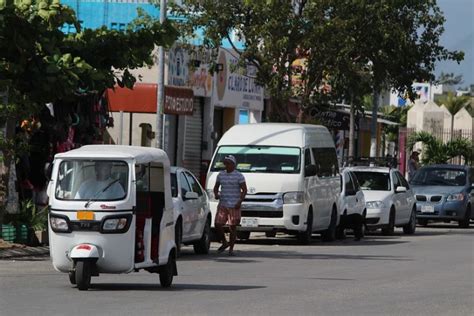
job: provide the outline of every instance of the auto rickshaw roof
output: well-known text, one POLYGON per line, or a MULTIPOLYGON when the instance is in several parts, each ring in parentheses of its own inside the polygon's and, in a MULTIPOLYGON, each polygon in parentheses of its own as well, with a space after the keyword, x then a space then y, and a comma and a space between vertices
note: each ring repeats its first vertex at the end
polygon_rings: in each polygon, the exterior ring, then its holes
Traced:
POLYGON ((138 163, 160 162, 166 166, 170 165, 167 154, 162 150, 157 148, 133 146, 115 145, 87 145, 64 153, 55 154, 55 158, 59 158, 61 159, 66 158, 89 159, 87 158, 98 159, 102 158, 105 159, 134 159, 138 163))

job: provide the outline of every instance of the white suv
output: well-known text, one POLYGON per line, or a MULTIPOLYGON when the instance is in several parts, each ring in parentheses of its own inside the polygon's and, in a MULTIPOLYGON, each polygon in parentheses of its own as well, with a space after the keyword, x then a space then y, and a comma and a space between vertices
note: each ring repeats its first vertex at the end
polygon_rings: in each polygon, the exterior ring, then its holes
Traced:
POLYGON ((385 167, 352 167, 348 169, 354 173, 364 193, 367 211, 366 218, 366 224, 369 229, 374 229, 381 228, 384 235, 392 235, 395 227, 402 227, 405 234, 414 234, 416 227, 416 214, 415 197, 408 183, 398 170, 385 167))

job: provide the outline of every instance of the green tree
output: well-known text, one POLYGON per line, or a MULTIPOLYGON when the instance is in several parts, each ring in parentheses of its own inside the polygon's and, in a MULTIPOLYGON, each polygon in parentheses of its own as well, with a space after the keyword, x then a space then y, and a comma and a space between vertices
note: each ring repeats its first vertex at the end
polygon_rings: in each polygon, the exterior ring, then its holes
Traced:
POLYGON ((463 82, 463 76, 461 75, 456 75, 453 73, 447 73, 441 72, 441 73, 438 78, 437 81, 439 84, 454 85, 453 86, 462 84, 463 82))
MULTIPOLYGON (((49 102, 59 106, 63 104, 81 102, 85 96, 100 96, 106 88, 116 85, 132 87, 136 79, 128 70, 153 64, 152 51, 156 45, 171 46, 177 36, 177 32, 171 23, 161 24, 142 12, 136 20, 123 32, 109 30, 105 27, 93 30, 89 29, 81 29, 72 9, 60 4, 58 0, 42 0, 36 1, 24 0, 22 1, 0 1, 0 90, 4 97, 0 105, 0 126, 4 125, 4 131, 0 138, 0 145, 5 171, 0 182, 0 191, 5 193, 8 180, 10 163, 22 144, 21 140, 15 139, 14 127, 16 122, 35 114, 49 102), (65 34, 60 29, 65 24, 74 25, 76 29, 75 33, 65 34)), ((0 202, 0 223, 3 208, 0 202)))
POLYGON ((451 115, 450 138, 453 139, 454 137, 454 119, 456 114, 462 109, 470 104, 470 97, 468 96, 457 96, 452 92, 448 92, 448 94, 444 97, 439 100, 440 103, 444 105, 451 115))
POLYGON ((458 138, 448 141, 446 144, 429 133, 424 131, 417 132, 410 135, 407 144, 407 149, 412 150, 414 145, 420 141, 423 145, 422 164, 445 164, 452 158, 460 156, 464 158, 467 165, 474 163, 474 144, 466 138, 458 138))

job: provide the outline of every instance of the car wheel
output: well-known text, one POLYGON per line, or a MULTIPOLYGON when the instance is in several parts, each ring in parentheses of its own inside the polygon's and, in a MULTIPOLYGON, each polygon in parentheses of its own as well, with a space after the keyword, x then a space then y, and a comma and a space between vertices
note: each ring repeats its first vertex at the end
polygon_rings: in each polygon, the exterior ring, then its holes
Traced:
POLYGON ((413 209, 410 216, 410 221, 404 227, 403 225, 403 230, 404 234, 414 234, 416 229, 416 212, 414 207, 413 209))
POLYGON ((250 236, 250 233, 252 232, 246 231, 237 231, 237 238, 240 240, 249 240, 250 236))
POLYGON ((394 234, 395 224, 395 209, 392 208, 389 215, 389 223, 385 226, 382 229, 382 235, 389 236, 394 234))
POLYGON ((168 288, 171 286, 175 272, 176 257, 173 252, 174 251, 170 252, 167 264, 161 267, 160 270, 159 274, 160 284, 163 288, 168 288))
POLYGON ((462 228, 469 228, 470 223, 471 211, 471 207, 469 204, 466 209, 464 218, 460 221, 458 223, 459 227, 462 228))
POLYGON ((181 252, 182 240, 182 223, 181 219, 178 219, 175 226, 175 239, 177 256, 179 256, 181 252))
POLYGON ((426 219, 418 219, 417 221, 418 225, 425 227, 428 226, 429 221, 426 219))
POLYGON ((341 226, 338 226, 336 230, 336 239, 341 240, 345 239, 346 237, 345 228, 341 226))
POLYGON ((307 225, 306 230, 302 232, 298 232, 297 237, 299 243, 305 245, 309 244, 311 242, 312 234, 312 228, 313 216, 311 208, 308 212, 307 219, 307 225))
POLYGON ((89 289, 91 281, 91 268, 92 262, 87 260, 80 260, 76 262, 75 275, 75 279, 77 284, 77 288, 82 291, 85 291, 89 289))
POLYGON ((193 247, 196 254, 208 254, 209 252, 211 240, 210 239, 210 223, 211 222, 207 221, 206 222, 201 239, 197 242, 193 244, 193 247))
POLYGON ((334 208, 331 214, 330 224, 327 230, 322 233, 321 236, 323 241, 328 242, 334 241, 336 238, 337 218, 337 212, 334 208))

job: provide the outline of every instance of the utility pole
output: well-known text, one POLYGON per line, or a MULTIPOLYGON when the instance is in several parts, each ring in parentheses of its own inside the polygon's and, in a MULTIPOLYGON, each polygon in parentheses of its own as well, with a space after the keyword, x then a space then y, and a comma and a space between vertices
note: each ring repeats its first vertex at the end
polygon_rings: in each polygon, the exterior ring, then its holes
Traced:
MULTIPOLYGON (((158 50, 158 76, 157 99, 156 127, 155 131, 156 145, 157 148, 163 149, 164 145, 164 133, 165 129, 164 118, 164 71, 164 58, 165 60, 164 47, 159 45, 158 50)), ((160 0, 160 23, 162 24, 166 21, 167 1, 165 0, 160 0)))

